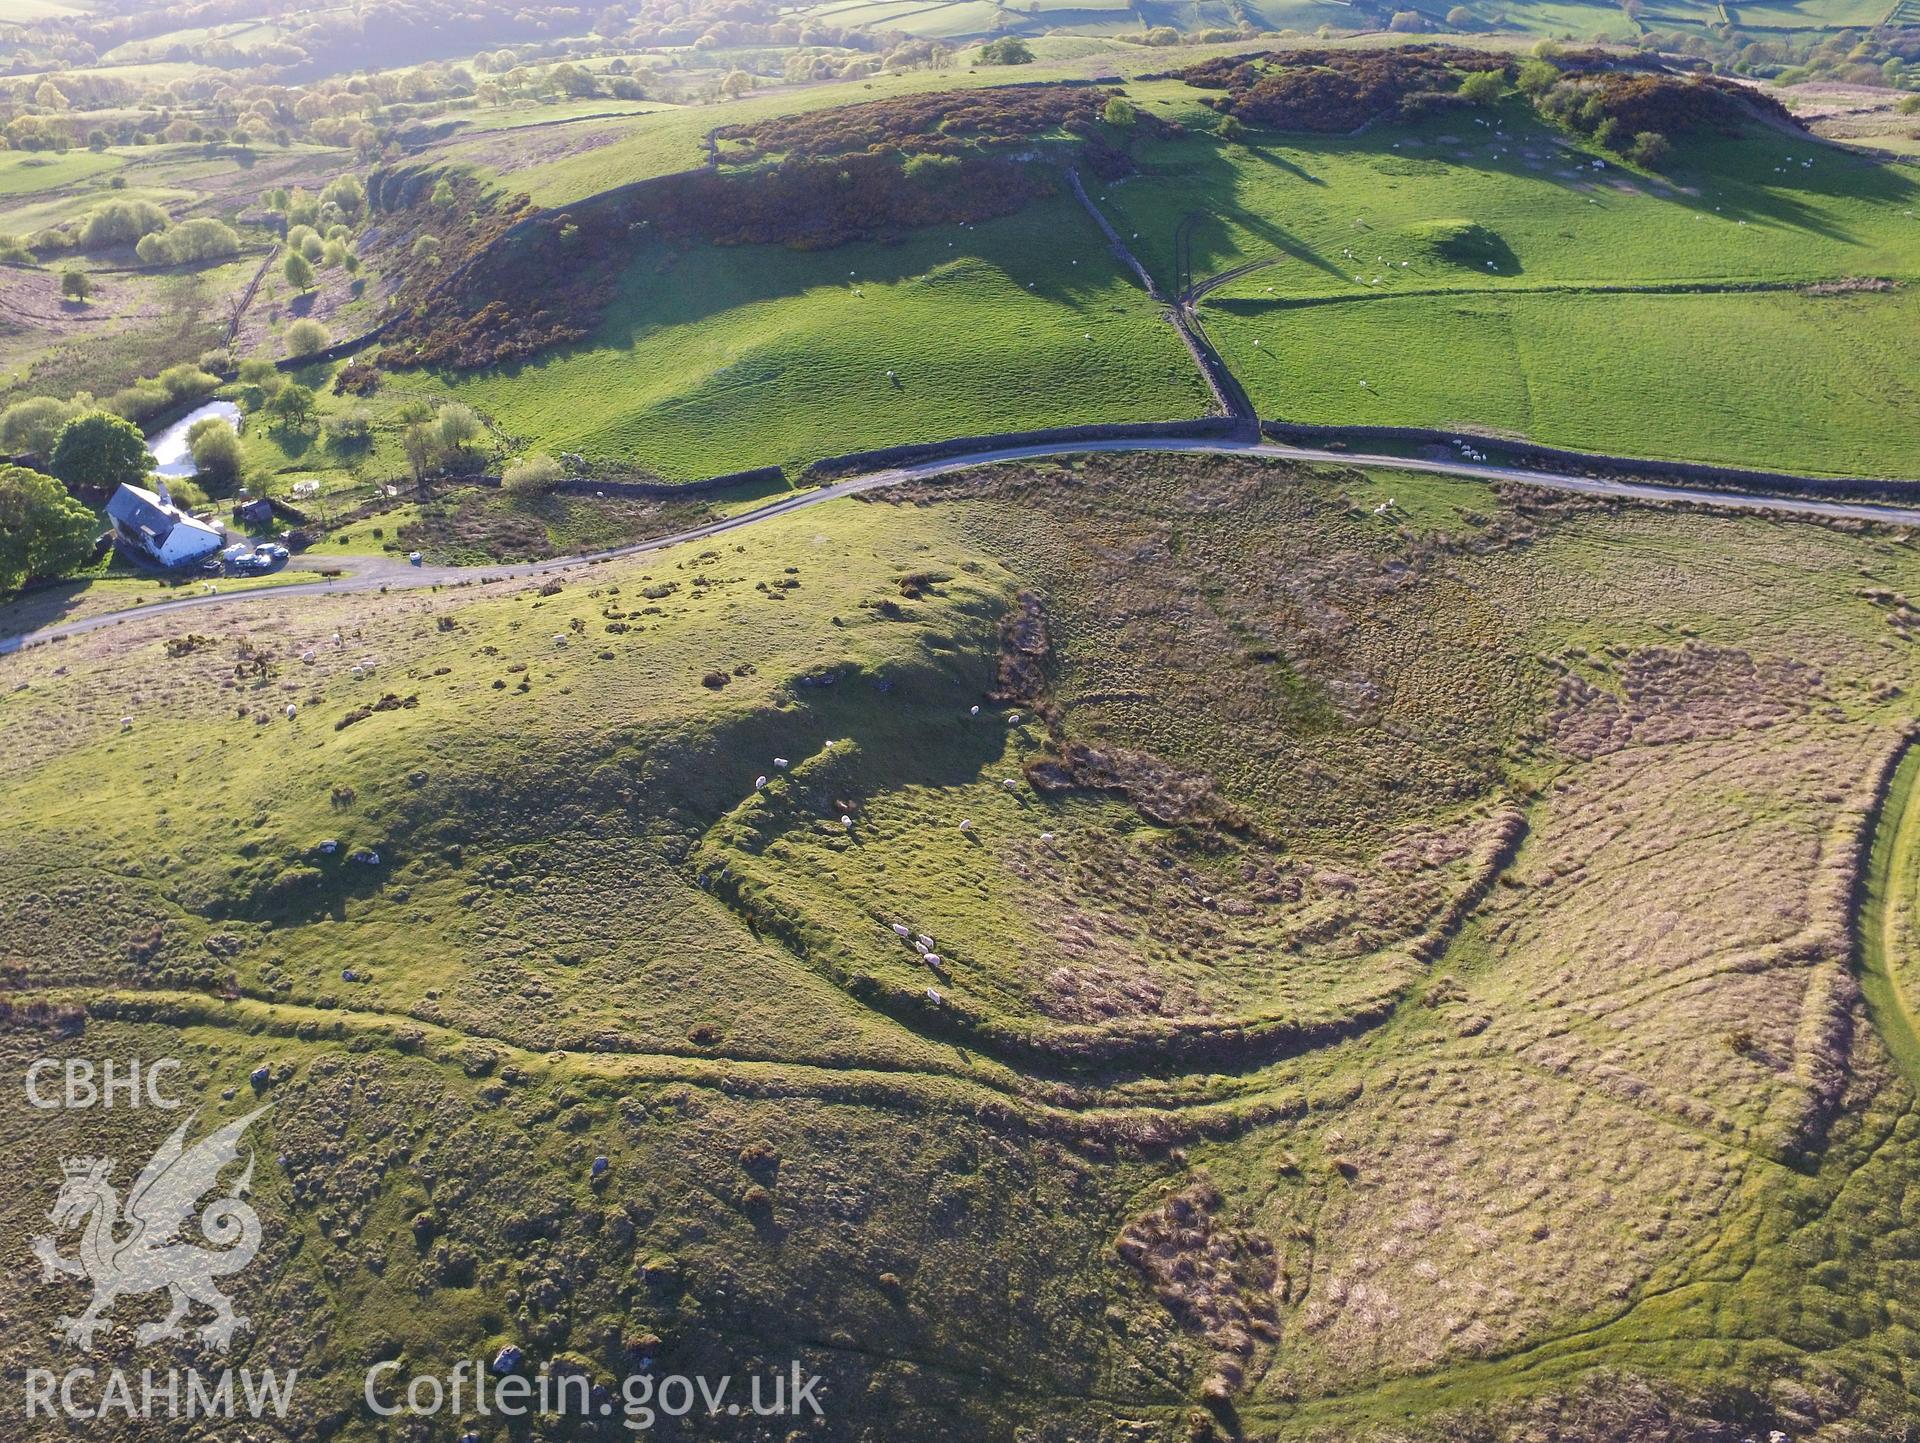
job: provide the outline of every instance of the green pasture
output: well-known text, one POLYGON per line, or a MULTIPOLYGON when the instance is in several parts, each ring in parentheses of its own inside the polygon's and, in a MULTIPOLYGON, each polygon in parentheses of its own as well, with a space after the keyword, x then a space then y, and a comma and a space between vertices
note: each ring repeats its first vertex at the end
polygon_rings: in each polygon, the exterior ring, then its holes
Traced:
POLYGON ((1063 197, 994 223, 916 231, 898 245, 860 244, 807 254, 773 247, 646 249, 632 263, 615 306, 592 342, 493 373, 443 379, 446 392, 475 405, 529 445, 635 461, 678 479, 894 444, 1080 422, 1170 419, 1203 413, 1206 393, 1175 334, 1111 255, 1085 214, 1063 197))
MULTIPOLYGON (((1441 121, 1371 129, 1359 137, 1313 137, 1253 131, 1246 146, 1197 135, 1138 146, 1143 173, 1106 188, 1106 209, 1156 276, 1172 281, 1174 227, 1194 214, 1192 268, 1196 280, 1252 261, 1274 261, 1261 280, 1281 294, 1336 293, 1442 284, 1487 285, 1484 267, 1448 275, 1423 268, 1409 232, 1439 219, 1464 219, 1497 233, 1514 260, 1497 272, 1500 283, 1712 281, 1920 275, 1920 174, 1838 149, 1814 138, 1751 128, 1743 138, 1684 142, 1665 176, 1635 173, 1610 155, 1576 146, 1515 104, 1489 112, 1462 111, 1441 121)), ((1173 105, 1179 96, 1160 88, 1147 103, 1173 105)))
POLYGON ((0 153, 0 197, 14 197, 71 185, 118 168, 121 163, 117 157, 84 150, 76 150, 60 154, 45 152, 18 152, 0 153))
POLYGON ((1304 421, 1484 429, 1578 449, 1826 474, 1920 476, 1920 294, 1907 290, 1822 297, 1797 291, 1649 294, 1483 292, 1242 310, 1203 307, 1206 327, 1263 416, 1304 421))

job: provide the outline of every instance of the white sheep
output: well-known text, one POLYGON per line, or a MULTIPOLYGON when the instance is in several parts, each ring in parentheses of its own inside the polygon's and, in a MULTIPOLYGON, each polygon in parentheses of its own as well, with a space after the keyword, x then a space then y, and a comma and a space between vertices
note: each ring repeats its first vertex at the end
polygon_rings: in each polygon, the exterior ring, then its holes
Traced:
POLYGON ((915 939, 917 945, 923 950, 931 949, 935 945, 933 940, 930 935, 924 934, 918 934, 915 939))
POLYGON ((1019 725, 1022 719, 1020 713, 1014 712, 1009 715, 1008 720, 1008 725, 1019 725))
POLYGON ((121 728, 124 732, 132 729, 134 719, 130 716, 123 716, 121 719, 121 728))
POLYGON ((944 966, 943 959, 936 953, 928 953, 924 955, 923 959, 929 967, 938 970, 944 966))
POLYGON ((1048 832, 1044 832, 1040 834, 1040 842, 1050 844, 1055 841, 1055 834, 1048 832))
POLYGON ((970 833, 972 830, 972 822, 968 819, 962 819, 959 823, 959 831, 970 833))
POLYGON ((756 790, 763 788, 767 783, 768 779, 764 774, 756 777, 754 784, 756 790))
POLYGON ((844 830, 851 830, 854 824, 850 815, 843 814, 839 820, 844 830))
POLYGON ((312 665, 316 663, 316 654, 311 648, 301 653, 300 660, 307 665, 312 665))
POLYGON ((910 930, 906 925, 898 923, 892 923, 890 928, 894 933, 903 938, 907 938, 911 935, 910 930))
POLYGON ((785 769, 789 764, 788 759, 783 757, 776 757, 772 760, 777 769, 785 769))
POLYGON ((286 718, 290 721, 296 717, 297 713, 297 704, 289 702, 285 709, 286 718))
POLYGON ((970 707, 969 712, 969 716, 978 716, 981 709, 979 705, 976 704, 970 707))
POLYGON ((1017 789, 1018 783, 1014 778, 1003 779, 1003 788, 1009 791, 1013 791, 1017 789))

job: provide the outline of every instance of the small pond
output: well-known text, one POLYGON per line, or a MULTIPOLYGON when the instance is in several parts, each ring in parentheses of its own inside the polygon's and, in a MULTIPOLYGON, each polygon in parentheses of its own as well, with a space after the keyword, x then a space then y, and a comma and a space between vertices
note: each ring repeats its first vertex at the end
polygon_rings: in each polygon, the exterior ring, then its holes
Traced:
POLYGON ((148 439, 148 447, 157 460, 156 474, 170 478, 187 478, 195 475, 195 467, 187 442, 188 432, 194 424, 209 417, 217 417, 238 429, 241 410, 233 401, 214 400, 197 407, 148 439))

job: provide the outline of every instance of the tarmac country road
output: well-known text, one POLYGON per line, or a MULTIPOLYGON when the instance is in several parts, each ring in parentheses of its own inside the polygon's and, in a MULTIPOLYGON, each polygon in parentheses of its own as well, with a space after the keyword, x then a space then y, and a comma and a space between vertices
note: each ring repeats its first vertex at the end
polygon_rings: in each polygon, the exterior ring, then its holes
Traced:
POLYGON ((251 599, 373 590, 406 590, 526 579, 628 556, 644 554, 722 534, 842 497, 990 464, 1072 455, 1150 452, 1225 454, 1391 469, 1512 483, 1614 499, 1684 503, 1796 516, 1920 526, 1920 507, 1801 498, 1605 479, 1463 461, 1367 454, 1251 441, 1144 438, 1136 439, 1041 444, 992 448, 882 470, 791 495, 761 507, 688 530, 607 551, 528 563, 493 566, 415 566, 397 558, 297 558, 289 567, 300 570, 341 569, 342 576, 246 591, 199 595, 100 614, 0 639, 0 655, 123 622, 183 610, 243 603, 251 599))

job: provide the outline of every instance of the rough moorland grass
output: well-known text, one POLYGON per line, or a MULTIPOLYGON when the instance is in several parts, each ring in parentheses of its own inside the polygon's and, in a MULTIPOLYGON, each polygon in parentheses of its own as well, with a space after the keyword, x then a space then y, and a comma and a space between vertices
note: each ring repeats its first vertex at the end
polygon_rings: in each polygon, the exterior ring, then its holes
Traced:
MULTIPOLYGON (((1430 1440, 1547 1431, 1533 1395, 1596 1392, 1552 1425, 1575 1439, 1651 1437, 1659 1399, 1724 1393, 1741 1437, 1850 1417, 1860 1437, 1901 1437, 1914 1323, 1913 1100, 1845 986, 1850 884, 1877 772, 1910 708, 1920 561, 1904 535, 1461 486, 1447 480, 1160 456, 1012 469, 810 510, 730 537, 530 585, 249 603, 253 610, 143 621, 8 660, 0 723, 0 955, 16 972, 9 1001, 93 999, 83 1037, 0 1031, 7 1063, 46 1051, 185 1056, 209 1117, 236 1114, 261 1063, 275 1101, 254 1184, 273 1244, 240 1294, 260 1331, 250 1359, 301 1363, 343 1439, 377 1436, 354 1394, 366 1356, 399 1347, 418 1371, 513 1344, 617 1378, 629 1337, 671 1364, 829 1354, 850 1431, 877 1417, 917 1438, 996 1438, 1069 1416, 1103 1437, 1121 1415, 1183 1438, 1208 1380, 1256 1434, 1430 1440), (1438 825, 1495 796, 1527 814, 1511 866, 1351 1040, 1199 1071, 1151 1055, 1070 1079, 943 1038, 933 1015, 868 1007, 849 972, 890 946, 892 914, 956 942, 956 990, 1064 1009, 1185 994, 1219 1014, 1287 986, 1336 1002, 1410 903, 1457 867, 1438 825), (1017 780, 1048 732, 1208 776, 1249 827, 1154 823, 1114 791, 1042 798, 1017 780), (1043 598, 1053 648, 1018 728, 989 702, 1001 618, 1022 591, 1043 598)), ((138 1149, 142 1118, 0 1115, 14 1154, 138 1149)), ((0 1225, 41 1230, 51 1175, 0 1191, 0 1225)), ((24 1349, 72 1294, 28 1280, 30 1307, 0 1325, 24 1349)))
POLYGON ((902 443, 1071 423, 1175 419, 1203 414, 1208 400, 1190 360, 1156 309, 1114 259, 1085 215, 1063 198, 999 222, 916 231, 898 245, 864 244, 805 254, 772 247, 644 249, 628 272, 618 299, 594 342, 495 373, 443 378, 447 392, 479 407, 529 445, 632 461, 679 480, 902 443))
MULTIPOLYGON (((886 72, 856 81, 784 89, 715 104, 654 111, 627 122, 619 139, 580 153, 499 170, 483 156, 494 148, 481 137, 471 153, 502 190, 528 193, 537 204, 556 208, 622 185, 702 165, 706 159, 705 136, 711 128, 763 118, 930 91, 1061 81, 1107 80, 1164 70, 1171 59, 1165 50, 1095 38, 1062 36, 1034 40, 1036 63, 1022 66, 977 66, 962 70, 886 72)), ((1177 57, 1182 63, 1246 47, 1244 41, 1233 44, 1182 48, 1177 57)), ((443 154, 458 164, 466 151, 457 140, 443 154)), ((975 12, 992 24, 991 6, 975 12)), ((1382 43, 1364 37, 1357 44, 1382 43)))
POLYGON ((1904 288, 1890 293, 1534 294, 1507 293, 1391 298, 1292 307, 1255 301, 1204 308, 1205 326, 1263 416, 1306 421, 1481 429, 1579 449, 1837 475, 1920 477, 1920 291, 1904 288))

